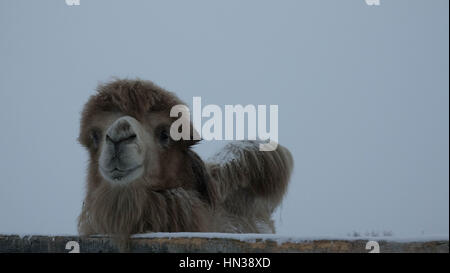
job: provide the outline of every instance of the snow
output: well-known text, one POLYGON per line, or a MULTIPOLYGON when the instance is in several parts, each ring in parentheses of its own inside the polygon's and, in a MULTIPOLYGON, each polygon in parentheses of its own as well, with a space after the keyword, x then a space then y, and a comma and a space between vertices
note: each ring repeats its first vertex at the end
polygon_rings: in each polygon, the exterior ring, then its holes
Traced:
POLYGON ((445 241, 449 241, 449 235, 426 235, 414 237, 405 237, 389 236, 385 237, 381 236, 377 237, 360 237, 338 236, 310 236, 303 237, 283 235, 273 234, 253 234, 231 233, 206 233, 184 232, 177 233, 149 233, 132 235, 132 238, 212 238, 231 239, 248 242, 255 242, 260 240, 264 241, 268 240, 277 242, 279 245, 288 242, 295 243, 308 242, 322 240, 340 240, 353 241, 357 240, 370 241, 409 242, 445 241))
POLYGON ((222 149, 218 152, 212 157, 208 159, 208 162, 218 164, 225 164, 234 160, 240 159, 240 155, 243 150, 250 149, 258 149, 259 145, 260 144, 264 142, 257 140, 250 141, 246 140, 242 140, 240 141, 234 141, 230 142, 222 149))

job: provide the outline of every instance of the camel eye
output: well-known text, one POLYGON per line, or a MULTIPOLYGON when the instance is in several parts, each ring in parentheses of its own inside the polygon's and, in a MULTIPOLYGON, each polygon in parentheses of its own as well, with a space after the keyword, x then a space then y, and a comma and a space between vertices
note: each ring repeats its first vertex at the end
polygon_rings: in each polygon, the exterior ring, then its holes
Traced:
POLYGON ((166 129, 162 129, 159 134, 159 140, 161 144, 166 145, 168 144, 169 140, 169 135, 167 130, 166 129))
POLYGON ((98 148, 100 139, 100 132, 99 134, 98 130, 92 130, 90 133, 90 139, 92 144, 95 149, 98 148))

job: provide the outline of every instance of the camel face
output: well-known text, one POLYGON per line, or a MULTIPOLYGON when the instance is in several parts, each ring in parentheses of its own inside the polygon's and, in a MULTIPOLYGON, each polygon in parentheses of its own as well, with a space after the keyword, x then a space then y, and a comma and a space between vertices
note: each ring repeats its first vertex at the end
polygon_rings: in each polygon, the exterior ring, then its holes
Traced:
POLYGON ((148 82, 134 81, 117 81, 104 86, 100 86, 97 94, 92 96, 86 104, 83 110, 80 129, 79 142, 88 150, 90 158, 88 182, 88 186, 94 188, 100 185, 111 187, 128 185, 133 188, 142 186, 154 190, 160 190, 181 187, 187 183, 195 184, 193 179, 187 179, 193 174, 186 163, 185 158, 190 146, 196 141, 175 141, 170 136, 170 128, 175 119, 170 116, 170 110, 173 106, 183 104, 176 96, 148 82))
POLYGON ((144 172, 144 161, 147 148, 147 144, 144 140, 149 139, 148 135, 137 120, 130 116, 123 116, 114 121, 106 130, 102 144, 99 160, 99 170, 104 179, 113 184, 126 184, 141 177, 144 172))
POLYGON ((112 185, 125 185, 138 180, 147 184, 156 186, 161 179, 161 159, 165 165, 174 165, 168 160, 164 160, 168 153, 173 153, 172 141, 169 134, 170 125, 172 120, 162 113, 150 113, 138 120, 131 116, 116 111, 116 113, 104 113, 95 119, 97 124, 103 124, 101 131, 98 135, 98 172, 104 180, 108 182, 112 185))

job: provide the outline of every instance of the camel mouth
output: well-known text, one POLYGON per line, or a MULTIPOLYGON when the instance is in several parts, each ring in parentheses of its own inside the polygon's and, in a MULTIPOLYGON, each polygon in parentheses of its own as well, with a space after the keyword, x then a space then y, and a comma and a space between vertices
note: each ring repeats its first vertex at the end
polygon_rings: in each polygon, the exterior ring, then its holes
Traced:
POLYGON ((142 164, 131 168, 125 169, 120 169, 116 167, 114 169, 110 170, 104 169, 104 168, 100 166, 100 171, 103 177, 110 182, 115 184, 118 183, 127 183, 132 181, 138 178, 143 171, 143 166, 142 164))

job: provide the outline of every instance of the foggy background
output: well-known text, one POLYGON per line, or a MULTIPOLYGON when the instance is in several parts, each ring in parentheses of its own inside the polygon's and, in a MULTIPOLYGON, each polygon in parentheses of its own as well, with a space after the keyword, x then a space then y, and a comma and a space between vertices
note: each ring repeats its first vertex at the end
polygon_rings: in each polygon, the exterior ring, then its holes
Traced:
MULTIPOLYGON (((278 233, 301 236, 342 235, 352 232, 389 231, 398 236, 415 236, 423 234, 448 234, 449 228, 449 33, 447 0, 381 0, 381 6, 367 6, 364 0, 252 1, 141 1, 81 0, 81 6, 68 7, 63 0, 32 1, 18 0, 0 0, 0 233, 76 233, 76 220, 81 208, 88 155, 77 142, 80 114, 83 105, 99 83, 111 80, 113 76, 146 79, 176 93, 190 105, 194 96, 202 96, 202 105, 249 104, 279 105, 279 142, 290 149, 294 157, 295 167, 288 193, 281 207, 274 216, 278 233)), ((205 142, 195 149, 206 159, 224 145, 219 142, 205 142)))

